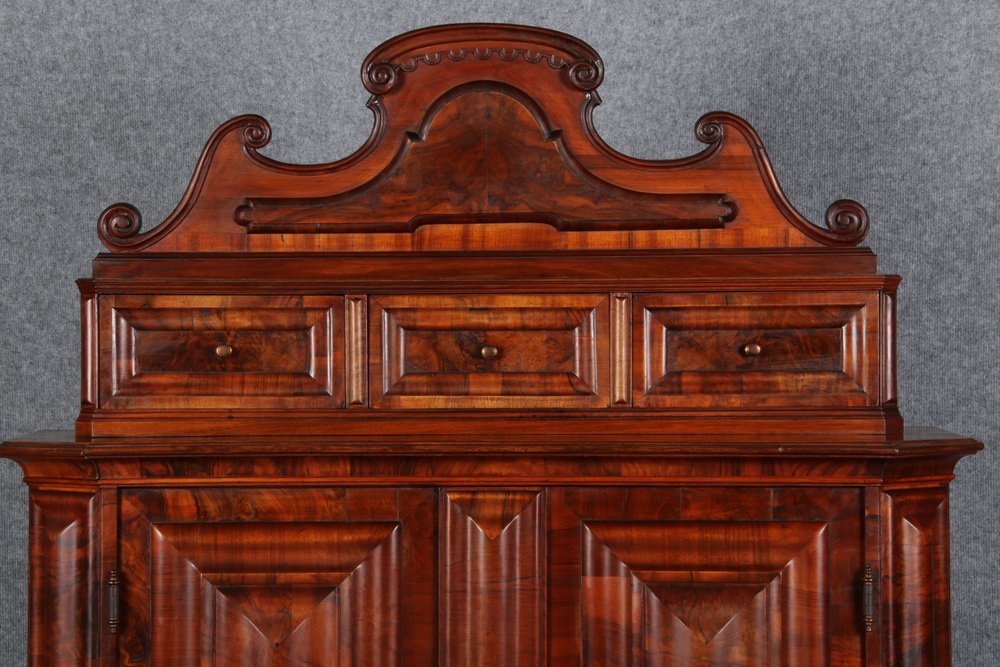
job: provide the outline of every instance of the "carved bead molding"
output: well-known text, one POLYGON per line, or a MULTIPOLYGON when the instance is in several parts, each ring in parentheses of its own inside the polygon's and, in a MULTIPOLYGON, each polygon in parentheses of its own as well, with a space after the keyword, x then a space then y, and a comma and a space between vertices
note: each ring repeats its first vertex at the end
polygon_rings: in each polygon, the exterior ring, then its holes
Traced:
POLYGON ((527 26, 490 24, 459 24, 427 28, 404 34, 386 42, 368 56, 362 69, 362 82, 366 89, 374 95, 386 95, 402 81, 404 74, 414 72, 421 63, 425 66, 449 65, 466 61, 485 61, 494 60, 511 63, 543 64, 552 69, 565 71, 567 82, 576 89, 587 92, 595 90, 602 83, 604 72, 603 63, 597 53, 585 43, 569 35, 527 26))
POLYGON ((470 50, 462 49, 433 52, 419 55, 400 62, 393 63, 385 61, 371 63, 362 75, 363 84, 368 91, 377 95, 388 94, 401 79, 399 73, 413 72, 421 62, 428 66, 464 61, 468 56, 478 60, 488 60, 495 57, 501 61, 512 62, 521 59, 530 64, 544 63, 553 69, 565 69, 570 83, 581 90, 588 91, 596 89, 603 80, 604 67, 600 59, 570 62, 556 54, 514 47, 504 48, 481 47, 470 50))

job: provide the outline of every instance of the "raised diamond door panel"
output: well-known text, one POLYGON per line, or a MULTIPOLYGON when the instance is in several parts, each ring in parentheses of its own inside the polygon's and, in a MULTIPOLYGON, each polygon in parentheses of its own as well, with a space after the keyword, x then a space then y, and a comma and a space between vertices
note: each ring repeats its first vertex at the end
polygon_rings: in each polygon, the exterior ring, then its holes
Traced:
POLYGON ((855 581, 863 552, 861 536, 861 492, 856 489, 748 489, 741 504, 738 490, 682 488, 666 489, 568 489, 551 490, 552 569, 553 595, 554 616, 564 620, 563 626, 553 625, 553 652, 584 665, 611 667, 639 665, 770 666, 860 664, 862 653, 855 581), (812 510, 788 513, 789 493, 815 504, 812 510), (707 509, 720 504, 733 504, 737 511, 715 515, 707 509), (849 655, 858 663, 843 662, 849 655))
POLYGON ((261 667, 318 664, 380 667, 398 663, 403 655, 425 664, 434 650, 435 572, 433 554, 435 494, 432 490, 327 489, 269 490, 242 489, 132 490, 123 493, 121 516, 125 619, 119 644, 121 665, 196 665, 261 667))

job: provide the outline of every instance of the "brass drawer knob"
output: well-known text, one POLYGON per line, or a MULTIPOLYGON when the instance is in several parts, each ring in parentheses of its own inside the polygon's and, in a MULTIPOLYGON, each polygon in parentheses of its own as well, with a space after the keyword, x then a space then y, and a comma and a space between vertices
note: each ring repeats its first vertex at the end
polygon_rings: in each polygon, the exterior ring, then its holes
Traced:
POLYGON ((234 349, 230 345, 226 344, 221 344, 215 348, 215 353, 218 358, 225 359, 230 357, 233 355, 234 349))
POLYGON ((756 343, 748 343, 743 348, 743 354, 747 356, 758 356, 761 354, 762 350, 761 346, 756 343))
POLYGON ((499 349, 494 346, 486 345, 481 348, 480 353, 483 359, 491 359, 499 355, 499 349))

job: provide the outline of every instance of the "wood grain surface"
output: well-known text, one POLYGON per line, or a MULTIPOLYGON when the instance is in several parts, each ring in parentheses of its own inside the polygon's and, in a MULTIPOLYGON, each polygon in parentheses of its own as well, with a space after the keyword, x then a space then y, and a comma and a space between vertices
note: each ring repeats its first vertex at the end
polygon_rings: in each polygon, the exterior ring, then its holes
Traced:
POLYGON ((958 461, 982 448, 981 442, 931 429, 904 429, 896 391, 896 276, 880 275, 872 251, 859 246, 869 228, 865 207, 848 199, 832 203, 822 227, 805 220, 784 197, 755 130, 734 114, 708 113, 695 126, 704 151, 678 160, 638 160, 609 149, 592 126, 605 66, 594 50, 570 35, 524 26, 469 24, 421 29, 389 40, 364 59, 361 76, 375 120, 369 141, 347 159, 320 165, 287 165, 260 155, 271 129, 258 115, 232 118, 210 137, 183 198, 163 224, 144 231, 136 208, 116 203, 99 216, 98 232, 108 251, 81 282, 81 408, 75 432, 42 432, 3 444, 0 454, 20 463, 30 490, 30 664, 34 667, 333 667, 912 666, 951 663, 948 488, 958 461))

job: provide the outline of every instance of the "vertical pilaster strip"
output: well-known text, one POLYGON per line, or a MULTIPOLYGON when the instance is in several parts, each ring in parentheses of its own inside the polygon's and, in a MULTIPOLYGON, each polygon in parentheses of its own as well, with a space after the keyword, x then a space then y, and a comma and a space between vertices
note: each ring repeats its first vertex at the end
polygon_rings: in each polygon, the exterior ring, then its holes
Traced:
POLYGON ((631 320, 631 295, 627 293, 612 293, 611 298, 611 406, 626 407, 631 404, 631 361, 632 361, 630 324, 631 320))
POLYGON ((876 487, 864 487, 864 563, 872 565, 874 572, 872 608, 873 627, 871 632, 865 632, 862 639, 864 647, 864 666, 869 667, 878 667, 882 666, 882 638, 885 631, 885 624, 882 612, 882 598, 879 594, 883 587, 881 575, 881 491, 876 487))
POLYGON ((895 403, 897 399, 896 372, 896 289, 899 279, 886 285, 881 295, 881 326, 882 330, 881 343, 881 354, 882 362, 880 373, 882 381, 881 399, 882 403, 895 403))
POLYGON ((94 283, 89 280, 77 280, 80 291, 80 411, 85 412, 91 412, 97 405, 97 360, 98 356, 97 341, 97 297, 94 292, 94 283))
POLYGON ((345 299, 345 308, 346 348, 345 353, 346 365, 346 405, 350 408, 366 407, 368 403, 367 378, 367 295, 348 295, 345 299))
POLYGON ((887 646, 887 663, 904 667, 927 667, 951 664, 951 641, 949 575, 948 505, 946 488, 891 489, 882 495, 883 533, 883 551, 887 572, 883 577, 882 601, 885 606, 884 616, 891 618, 886 636, 891 638, 887 646))
POLYGON ((491 665, 497 667, 541 667, 546 664, 546 624, 547 540, 545 496, 541 490, 476 490, 456 489, 442 493, 440 514, 441 528, 440 568, 441 578, 440 616, 442 665, 491 665))
POLYGON ((28 664, 32 667, 94 667, 98 661, 97 620, 101 578, 98 573, 99 525, 100 504, 94 491, 45 491, 32 489, 30 493, 30 528, 29 553, 30 560, 29 609, 30 623, 28 664))
MULTIPOLYGON (((107 576, 111 570, 120 571, 118 552, 119 543, 118 526, 118 498, 119 492, 117 487, 110 486, 100 488, 98 500, 100 504, 100 532, 102 537, 99 557, 101 562, 97 570, 101 576, 107 576)), ((108 632, 99 632, 99 642, 103 659, 101 665, 111 665, 112 656, 116 656, 118 652, 118 635, 113 635, 108 632)), ((102 627, 104 622, 110 618, 110 600, 104 598, 100 604, 98 628, 102 627)), ((125 585, 122 581, 120 586, 125 585)))

